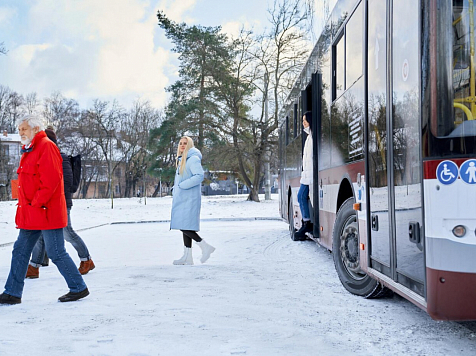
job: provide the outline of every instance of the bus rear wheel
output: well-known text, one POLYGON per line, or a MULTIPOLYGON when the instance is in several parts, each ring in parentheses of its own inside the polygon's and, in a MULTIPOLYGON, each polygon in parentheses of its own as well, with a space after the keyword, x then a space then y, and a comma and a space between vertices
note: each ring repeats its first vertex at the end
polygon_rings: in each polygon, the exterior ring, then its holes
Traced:
POLYGON ((296 231, 294 225, 294 218, 292 202, 292 196, 290 196, 288 203, 288 215, 289 229, 291 240, 296 241, 300 241, 301 239, 296 236, 296 231))
POLYGON ((348 198, 342 205, 338 211, 334 227, 333 236, 333 256, 335 267, 341 282, 346 290, 353 294, 368 298, 375 298, 381 296, 384 289, 377 281, 371 278, 364 272, 360 269, 359 246, 359 237, 356 212, 353 209, 353 198, 348 198))

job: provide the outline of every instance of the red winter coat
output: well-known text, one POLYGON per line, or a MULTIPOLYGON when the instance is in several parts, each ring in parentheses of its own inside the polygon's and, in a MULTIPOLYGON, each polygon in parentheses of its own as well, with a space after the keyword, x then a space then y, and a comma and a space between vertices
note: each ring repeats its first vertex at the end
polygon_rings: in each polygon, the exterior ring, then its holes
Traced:
POLYGON ((67 224, 67 212, 64 191, 62 164, 62 158, 56 145, 48 139, 44 131, 39 131, 32 140, 32 151, 23 153, 18 170, 18 204, 15 222, 16 222, 17 228, 31 230, 46 230, 64 228, 67 224))

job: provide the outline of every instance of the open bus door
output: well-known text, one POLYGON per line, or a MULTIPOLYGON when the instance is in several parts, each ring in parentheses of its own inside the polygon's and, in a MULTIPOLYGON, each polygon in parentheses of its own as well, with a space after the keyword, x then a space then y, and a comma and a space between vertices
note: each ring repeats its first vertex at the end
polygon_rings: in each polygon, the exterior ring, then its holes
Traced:
POLYGON ((420 93, 420 10, 419 1, 411 0, 390 1, 368 0, 368 36, 367 85, 368 91, 367 144, 367 172, 369 211, 370 268, 389 278, 382 278, 398 288, 402 285, 415 293, 417 298, 425 297, 425 280, 424 237, 422 229, 422 187, 420 110, 421 106, 420 93))
POLYGON ((319 227, 320 227, 319 216, 319 165, 318 167, 319 150, 318 146, 321 126, 322 108, 321 104, 322 96, 322 73, 312 73, 312 106, 314 109, 312 112, 315 131, 312 132, 313 138, 313 181, 314 183, 312 188, 313 190, 312 198, 314 210, 313 232, 313 236, 317 238, 320 236, 320 232, 319 227))

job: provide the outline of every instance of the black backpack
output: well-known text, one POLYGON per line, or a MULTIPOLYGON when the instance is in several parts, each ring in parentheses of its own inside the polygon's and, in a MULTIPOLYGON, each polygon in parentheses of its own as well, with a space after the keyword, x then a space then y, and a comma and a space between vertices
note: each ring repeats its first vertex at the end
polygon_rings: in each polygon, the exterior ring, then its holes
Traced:
POLYGON ((81 155, 77 154, 79 155, 73 156, 69 156, 70 161, 72 169, 73 177, 73 182, 71 188, 71 193, 75 193, 77 190, 80 184, 81 176, 81 155))

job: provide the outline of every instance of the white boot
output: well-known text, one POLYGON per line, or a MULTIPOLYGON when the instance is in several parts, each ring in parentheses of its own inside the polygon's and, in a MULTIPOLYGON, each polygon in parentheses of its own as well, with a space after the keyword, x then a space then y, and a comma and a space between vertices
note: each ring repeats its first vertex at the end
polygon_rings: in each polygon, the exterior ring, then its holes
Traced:
POLYGON ((215 250, 216 249, 212 246, 208 244, 202 239, 199 243, 198 241, 197 244, 201 249, 202 251, 202 255, 200 261, 202 262, 200 263, 205 263, 209 258, 212 252, 213 253, 215 250))
POLYGON ((173 261, 173 264, 176 265, 193 265, 192 248, 190 248, 184 247, 184 254, 180 259, 176 260, 173 261))

